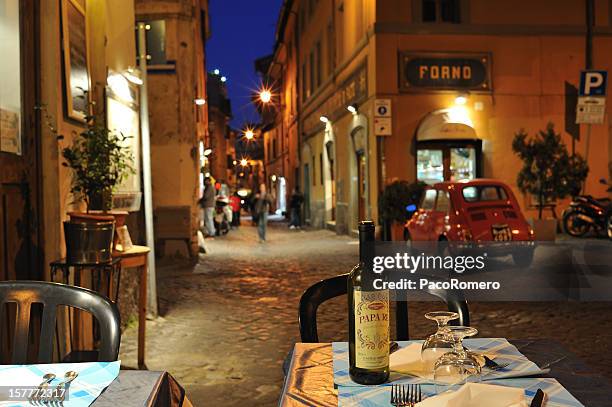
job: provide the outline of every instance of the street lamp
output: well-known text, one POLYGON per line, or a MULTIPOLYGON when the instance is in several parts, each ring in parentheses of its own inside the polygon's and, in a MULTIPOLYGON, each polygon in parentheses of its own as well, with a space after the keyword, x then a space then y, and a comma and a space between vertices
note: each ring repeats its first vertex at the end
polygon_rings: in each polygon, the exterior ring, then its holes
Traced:
POLYGON ((210 148, 206 148, 203 153, 203 154, 205 157, 211 154, 213 150, 210 148))
POLYGON ((247 128, 244 133, 246 139, 248 140, 252 140, 254 137, 254 133, 252 129, 248 128, 247 128))
POLYGON ((327 116, 323 115, 320 116, 320 121, 324 123, 328 123, 329 122, 329 118, 327 116))
POLYGON ((246 167, 248 164, 248 160, 245 158, 244 158, 240 160, 240 164, 242 167, 246 167))
POLYGON ((259 98, 261 102, 265 104, 270 103, 272 98, 272 94, 270 90, 266 88, 263 88, 259 93, 259 98))

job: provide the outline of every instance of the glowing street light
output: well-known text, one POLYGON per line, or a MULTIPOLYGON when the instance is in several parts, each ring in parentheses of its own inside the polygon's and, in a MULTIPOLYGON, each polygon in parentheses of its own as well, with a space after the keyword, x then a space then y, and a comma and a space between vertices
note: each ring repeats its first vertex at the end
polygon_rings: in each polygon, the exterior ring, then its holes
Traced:
POLYGON ((265 88, 264 89, 260 91, 259 96, 260 101, 265 104, 270 103, 272 98, 272 94, 270 90, 265 88))
POLYGON ((252 140, 254 137, 254 133, 252 129, 248 128, 247 128, 244 133, 246 139, 248 140, 252 140))
POLYGON ((244 158, 240 160, 240 164, 242 167, 246 167, 248 164, 248 160, 245 158, 244 158))
POLYGON ((329 118, 327 116, 323 115, 321 116, 320 117, 320 121, 324 123, 328 123, 329 122, 329 118))

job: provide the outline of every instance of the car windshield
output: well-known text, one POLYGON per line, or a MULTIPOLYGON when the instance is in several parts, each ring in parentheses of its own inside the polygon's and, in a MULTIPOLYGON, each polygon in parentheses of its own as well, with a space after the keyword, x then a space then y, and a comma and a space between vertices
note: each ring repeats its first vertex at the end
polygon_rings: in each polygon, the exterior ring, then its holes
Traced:
POLYGON ((494 185, 484 185, 480 186, 469 186, 462 189, 462 194, 466 202, 496 201, 501 200, 506 200, 507 196, 506 192, 503 187, 494 185))

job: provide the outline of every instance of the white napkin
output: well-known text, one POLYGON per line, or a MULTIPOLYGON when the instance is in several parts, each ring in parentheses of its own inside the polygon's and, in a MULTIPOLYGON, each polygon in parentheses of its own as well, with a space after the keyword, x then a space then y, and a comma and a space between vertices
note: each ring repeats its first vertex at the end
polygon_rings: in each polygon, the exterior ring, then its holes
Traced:
POLYGON ((523 389, 494 385, 478 383, 467 383, 454 392, 447 392, 436 396, 430 397, 421 402, 416 404, 416 407, 527 407, 523 389))
MULTIPOLYGON (((433 364, 435 361, 431 363, 424 362, 421 358, 421 349, 422 345, 419 343, 412 343, 405 347, 400 349, 395 352, 390 354, 390 359, 389 366, 391 371, 393 371, 420 377, 425 378, 433 378, 433 364)), ((440 356, 444 353, 441 353, 437 356, 440 356)))

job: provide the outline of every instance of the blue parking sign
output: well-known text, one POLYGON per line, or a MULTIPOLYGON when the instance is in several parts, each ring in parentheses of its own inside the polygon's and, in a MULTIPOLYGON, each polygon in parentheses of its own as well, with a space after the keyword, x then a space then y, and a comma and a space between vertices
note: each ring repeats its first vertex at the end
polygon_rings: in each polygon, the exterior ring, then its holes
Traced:
POLYGON ((607 71, 593 70, 589 70, 581 72, 580 81, 579 96, 606 96, 607 80, 607 71))

